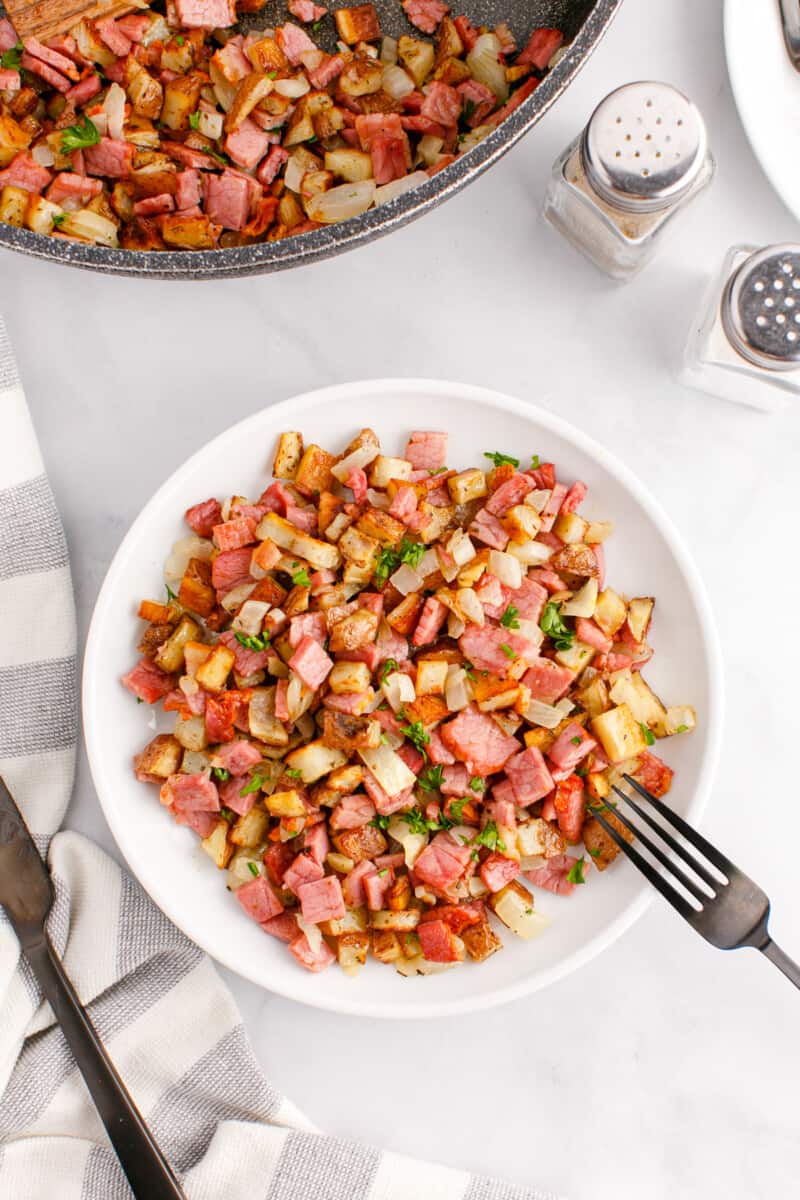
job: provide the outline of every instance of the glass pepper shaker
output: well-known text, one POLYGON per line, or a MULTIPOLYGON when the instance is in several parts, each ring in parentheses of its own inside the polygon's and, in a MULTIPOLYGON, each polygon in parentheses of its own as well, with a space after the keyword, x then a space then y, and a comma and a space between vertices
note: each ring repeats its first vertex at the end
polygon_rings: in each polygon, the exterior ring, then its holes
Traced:
POLYGON ((582 134, 569 145, 554 165, 544 205, 544 214, 553 226, 609 276, 624 280, 636 274, 653 255, 671 217, 680 210, 712 180, 715 165, 708 148, 704 121, 695 105, 672 86, 658 82, 633 82, 618 89, 605 98, 595 110, 582 134))
POLYGON ((681 374, 682 381, 701 390, 766 411, 779 411, 793 394, 800 397, 800 244, 780 244, 763 248, 741 245, 729 249, 720 272, 712 282, 691 332, 681 374))

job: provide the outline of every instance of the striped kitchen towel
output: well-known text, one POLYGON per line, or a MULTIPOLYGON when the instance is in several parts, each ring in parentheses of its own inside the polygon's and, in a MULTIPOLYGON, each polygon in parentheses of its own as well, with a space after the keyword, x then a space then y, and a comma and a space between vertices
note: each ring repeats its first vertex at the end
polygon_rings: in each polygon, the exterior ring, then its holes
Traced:
MULTIPOLYGON (((322 1135, 263 1077, 250 1049, 238 1011, 210 961, 165 918, 130 877, 92 843, 71 832, 58 832, 72 789, 78 727, 75 617, 66 542, 44 469, 6 332, 0 319, 0 767, 55 877, 56 902, 50 920, 51 938, 114 1061, 191 1200, 549 1200, 554 1197, 322 1135)), ((23 961, 11 928, 0 913, 0 1197, 4 1200, 125 1200, 131 1195, 65 1042, 23 961)))

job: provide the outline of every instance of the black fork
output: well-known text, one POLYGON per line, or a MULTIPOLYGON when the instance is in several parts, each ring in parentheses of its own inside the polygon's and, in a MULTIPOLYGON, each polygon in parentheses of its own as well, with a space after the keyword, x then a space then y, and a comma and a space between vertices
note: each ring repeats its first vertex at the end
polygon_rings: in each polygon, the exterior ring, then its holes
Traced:
POLYGON ((592 805, 590 810, 613 840, 657 890, 698 933, 714 946, 727 950, 745 947, 755 948, 765 954, 800 990, 800 968, 769 936, 768 925, 770 902, 764 891, 690 825, 627 773, 624 780, 660 816, 661 822, 635 798, 614 785, 613 790, 673 853, 671 857, 616 805, 613 809, 614 816, 627 829, 664 869, 664 874, 642 855, 602 814, 612 810, 601 804, 592 805), (689 844, 679 841, 665 824, 669 826, 689 844))

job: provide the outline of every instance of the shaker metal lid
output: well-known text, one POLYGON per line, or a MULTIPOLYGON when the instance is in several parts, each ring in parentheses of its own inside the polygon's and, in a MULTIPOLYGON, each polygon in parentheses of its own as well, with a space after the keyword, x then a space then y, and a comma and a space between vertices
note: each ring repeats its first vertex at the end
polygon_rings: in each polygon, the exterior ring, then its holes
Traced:
POLYGON ((722 297, 721 312, 723 326, 730 342, 741 355, 756 365, 772 370, 793 370, 800 366, 800 244, 789 243, 769 246, 750 255, 730 277, 722 297))
POLYGON ((585 129, 581 146, 583 163, 590 185, 609 204, 632 212, 659 211, 680 199, 692 186, 707 154, 707 140, 704 122, 698 110, 690 100, 670 85, 664 83, 641 81, 625 85, 611 93, 596 108, 585 129))

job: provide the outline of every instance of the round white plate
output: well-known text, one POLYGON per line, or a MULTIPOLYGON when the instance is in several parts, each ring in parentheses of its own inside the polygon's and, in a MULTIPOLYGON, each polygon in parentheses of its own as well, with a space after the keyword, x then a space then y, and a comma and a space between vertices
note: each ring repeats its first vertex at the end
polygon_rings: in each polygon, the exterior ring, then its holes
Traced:
POLYGON ((89 635, 83 678, 83 716, 92 774, 110 827, 132 870, 162 910, 209 954, 246 978, 296 1000, 339 1012, 388 1017, 425 1017, 477 1010, 532 992, 572 971, 607 947, 644 911, 652 892, 626 860, 602 874, 590 869, 588 883, 568 899, 537 891, 536 906, 552 920, 544 935, 527 944, 507 933, 504 949, 479 967, 472 963, 436 976, 405 979, 388 966, 371 961, 355 980, 334 968, 315 976, 298 966, 285 948, 244 915, 193 834, 173 822, 159 804, 156 790, 134 780, 131 757, 153 736, 154 711, 135 703, 118 681, 135 661, 140 626, 135 616, 140 597, 163 597, 163 562, 173 541, 186 532, 181 516, 188 506, 211 495, 260 494, 267 481, 277 434, 284 429, 301 429, 306 439, 338 451, 366 424, 376 429, 387 452, 401 454, 410 430, 432 428, 450 431, 449 463, 462 467, 486 462, 482 452, 497 450, 554 460, 564 481, 582 478, 590 488, 585 510, 591 517, 613 519, 617 531, 607 545, 609 581, 628 594, 657 596, 652 640, 657 654, 646 676, 668 703, 691 702, 698 710, 698 731, 663 744, 664 756, 677 771, 672 798, 677 809, 697 821, 708 796, 720 739, 722 712, 722 676, 717 639, 704 587, 675 530, 638 480, 603 448, 555 416, 508 396, 462 384, 417 380, 384 380, 335 386, 288 400, 257 414, 221 434, 176 471, 146 506, 119 547, 98 598, 89 635))
POLYGON ((731 86, 743 126, 756 156, 775 190, 790 210, 800 221, 800 75, 791 64, 784 43, 778 0, 726 0, 724 19, 725 48, 731 86))

